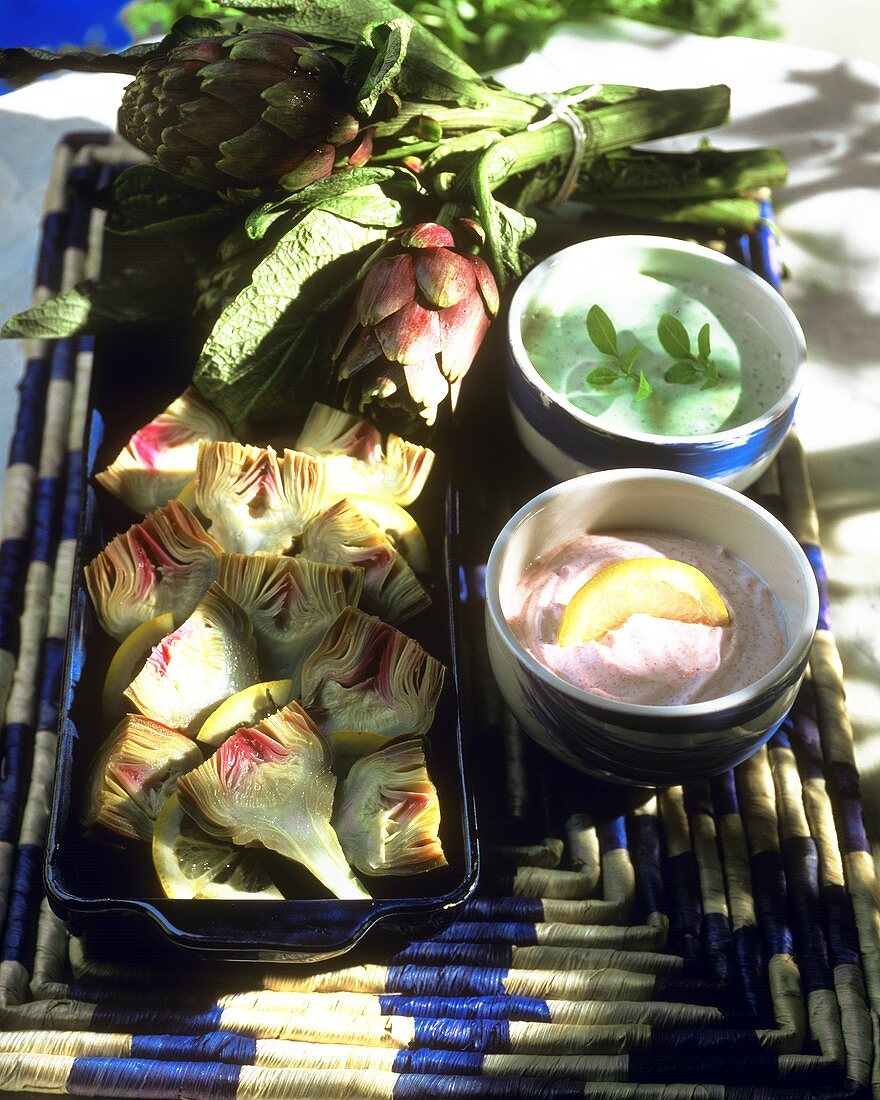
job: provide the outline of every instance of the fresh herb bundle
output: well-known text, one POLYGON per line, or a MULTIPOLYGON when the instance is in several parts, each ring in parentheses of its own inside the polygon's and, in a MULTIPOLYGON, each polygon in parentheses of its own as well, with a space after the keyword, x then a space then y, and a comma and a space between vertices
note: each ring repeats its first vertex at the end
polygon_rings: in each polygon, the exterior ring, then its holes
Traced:
MULTIPOLYGON (((20 49, 0 51, 0 75, 23 81, 57 69, 124 72, 134 77, 120 106, 120 131, 151 158, 120 176, 110 202, 108 229, 129 248, 124 266, 12 318, 2 335, 60 337, 128 323, 194 315, 204 339, 193 382, 235 424, 300 416, 315 399, 355 406, 406 430, 433 422, 443 401, 454 401, 506 283, 529 267, 525 245, 536 226, 529 211, 556 198, 569 176, 577 144, 573 125, 559 117, 541 96, 517 94, 481 77, 460 56, 386 0, 239 0, 234 18, 182 19, 165 39, 107 56, 20 49)), ((775 150, 665 154, 634 151, 633 143, 716 126, 727 118, 730 91, 724 86, 666 91, 606 85, 574 89, 564 98, 586 136, 572 195, 600 206, 675 219, 687 208, 708 224, 748 230, 759 218, 759 204, 744 191, 785 179, 785 163, 775 150)))

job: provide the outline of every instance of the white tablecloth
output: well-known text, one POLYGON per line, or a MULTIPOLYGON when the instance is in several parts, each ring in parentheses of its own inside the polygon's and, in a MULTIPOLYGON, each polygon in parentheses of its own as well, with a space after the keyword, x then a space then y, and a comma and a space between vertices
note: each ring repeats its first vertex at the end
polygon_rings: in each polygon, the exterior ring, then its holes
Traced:
MULTIPOLYGON (((831 580, 832 615, 845 668, 850 709, 856 732, 870 834, 880 840, 880 387, 880 112, 880 68, 820 51, 742 39, 709 40, 617 20, 603 20, 586 27, 561 28, 542 50, 505 75, 519 90, 554 90, 599 81, 666 87, 726 82, 733 90, 733 123, 710 136, 724 146, 777 144, 790 160, 791 181, 776 197, 784 243, 784 258, 793 275, 785 293, 805 328, 811 358, 797 422, 809 454, 831 580)), ((28 306, 42 199, 53 145, 65 131, 99 124, 112 126, 124 77, 68 75, 0 97, 0 317, 28 306)), ((8 395, 21 369, 21 351, 14 343, 0 343, 0 387, 8 395)), ((0 447, 5 452, 14 410, 9 399, 0 401, 0 447)), ((673 144, 691 148, 695 138, 684 138, 673 144)))

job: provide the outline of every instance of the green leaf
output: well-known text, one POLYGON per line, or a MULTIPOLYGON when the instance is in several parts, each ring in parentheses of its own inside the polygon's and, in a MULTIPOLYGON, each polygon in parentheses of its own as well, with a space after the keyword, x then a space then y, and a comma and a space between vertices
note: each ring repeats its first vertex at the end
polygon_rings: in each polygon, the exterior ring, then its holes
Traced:
POLYGON ((612 368, 603 366, 593 369, 587 376, 587 382, 596 387, 605 387, 619 380, 620 374, 612 368))
POLYGON ((698 376, 697 371, 692 362, 685 361, 681 361, 676 363, 665 372, 664 378, 668 383, 677 384, 689 384, 695 382, 698 376))
POLYGON ((621 368, 626 375, 631 376, 633 371, 634 364, 642 350, 642 345, 636 344, 628 351, 623 359, 621 368))
POLYGON ((638 387, 634 399, 637 403, 650 397, 653 392, 653 388, 646 377, 643 371, 640 371, 638 387))
POLYGON ((210 223, 234 218, 237 213, 236 208, 218 200, 214 193, 188 186, 172 176, 148 164, 137 164, 123 171, 113 183, 113 202, 107 223, 107 228, 118 234, 132 236, 147 236, 186 232, 210 223))
POLYGON ((684 326, 679 319, 668 313, 663 313, 659 321, 657 331, 658 338, 665 351, 675 359, 687 359, 692 357, 690 339, 684 326))
POLYGON ((284 198, 257 206, 248 215, 245 221, 245 229, 248 236, 255 241, 262 240, 279 218, 299 215, 316 206, 324 204, 345 194, 375 184, 385 184, 393 180, 405 187, 415 190, 419 187, 411 174, 387 167, 363 167, 349 169, 322 179, 284 198))
POLYGON ((11 317, 0 331, 0 338, 57 339, 79 334, 95 334, 115 330, 119 325, 166 320, 191 313, 193 304, 192 283, 171 272, 159 280, 142 271, 133 271, 124 276, 100 281, 86 281, 59 295, 11 317))
POLYGON ((246 420, 299 414, 336 382, 331 355, 360 266, 376 244, 386 239, 389 228, 409 221, 405 207, 376 184, 338 196, 307 211, 255 268, 250 284, 224 309, 200 355, 194 377, 197 387, 237 425, 246 420))
POLYGON ((710 334, 710 327, 709 323, 705 323, 700 329, 698 335, 698 341, 699 357, 704 363, 708 361, 711 353, 710 334))
POLYGON ((711 389, 719 383, 719 374, 717 366, 713 360, 709 359, 706 363, 705 372, 705 378, 701 390, 711 389))
POLYGON ((387 23, 380 22, 369 24, 363 29, 361 42, 356 45, 345 71, 346 82, 357 89, 359 112, 363 118, 371 118, 381 96, 393 87, 402 67, 413 25, 410 19, 399 18, 387 23))
POLYGON ((608 315, 597 303, 590 307, 587 316, 586 324, 589 337, 598 350, 604 354, 614 356, 618 354, 616 329, 608 315))

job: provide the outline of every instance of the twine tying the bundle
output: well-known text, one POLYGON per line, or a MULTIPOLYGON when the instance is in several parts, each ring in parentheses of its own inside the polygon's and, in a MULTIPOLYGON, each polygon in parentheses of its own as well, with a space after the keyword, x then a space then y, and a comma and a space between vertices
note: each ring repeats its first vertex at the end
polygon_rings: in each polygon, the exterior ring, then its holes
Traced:
POLYGON ((573 141, 573 148, 566 173, 556 195, 545 204, 552 207, 565 201, 574 191, 587 146, 587 129, 585 123, 572 109, 573 104, 582 102, 596 95, 602 88, 602 84, 594 84, 573 95, 560 95, 553 93, 538 93, 537 97, 547 103, 551 113, 528 126, 528 131, 535 131, 557 122, 564 122, 571 130, 573 141))

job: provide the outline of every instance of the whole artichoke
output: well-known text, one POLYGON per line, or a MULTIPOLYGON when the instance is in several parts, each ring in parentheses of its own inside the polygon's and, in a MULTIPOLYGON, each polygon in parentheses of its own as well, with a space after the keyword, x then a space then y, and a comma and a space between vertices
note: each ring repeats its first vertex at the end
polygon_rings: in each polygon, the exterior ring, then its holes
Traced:
POLYGON ((264 187, 276 184, 293 191, 330 174, 339 159, 351 165, 362 164, 370 154, 370 131, 362 133, 353 112, 353 98, 342 78, 341 67, 298 35, 282 30, 248 31, 189 40, 140 68, 133 83, 126 88, 117 121, 122 135, 151 156, 155 165, 192 185, 221 192, 233 189, 264 187))
MULTIPOLYGON (((366 264, 350 316, 335 352, 340 380, 350 380, 349 400, 362 410, 375 405, 392 407, 411 419, 418 416, 429 425, 435 422, 439 405, 449 396, 454 408, 462 378, 468 370, 499 305, 498 285, 484 260, 458 249, 452 231, 436 223, 423 223, 397 232, 366 264)), ((474 223, 461 220, 457 227, 470 235, 481 232, 474 223)))

